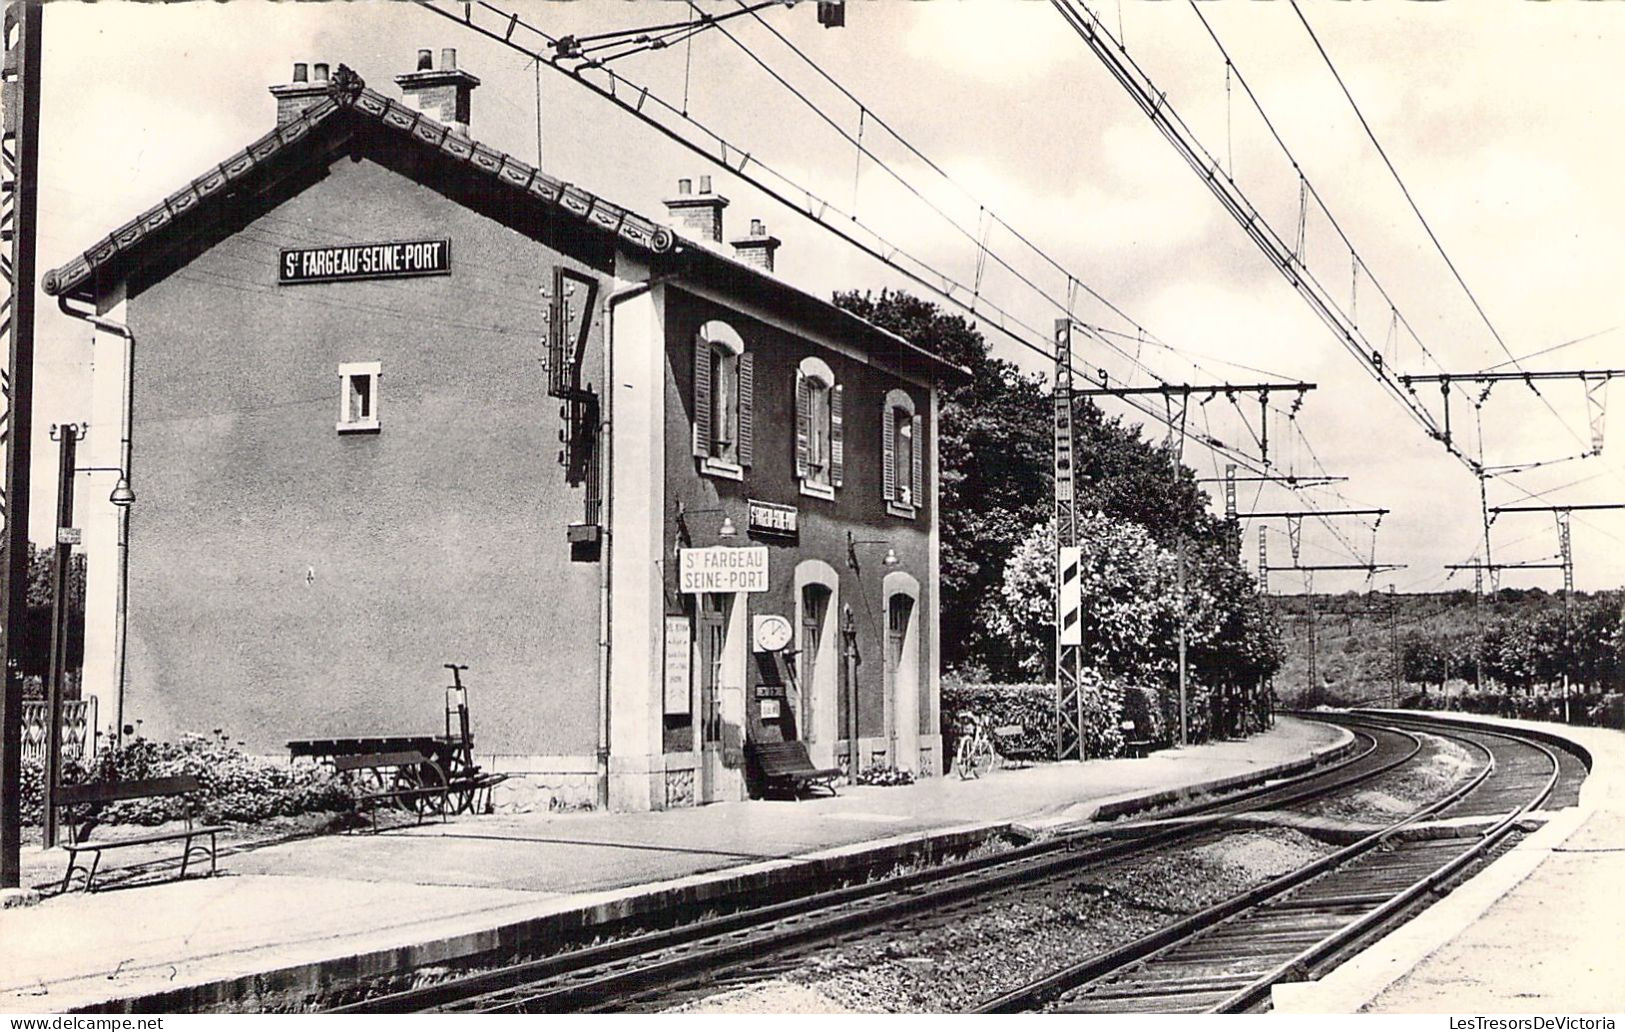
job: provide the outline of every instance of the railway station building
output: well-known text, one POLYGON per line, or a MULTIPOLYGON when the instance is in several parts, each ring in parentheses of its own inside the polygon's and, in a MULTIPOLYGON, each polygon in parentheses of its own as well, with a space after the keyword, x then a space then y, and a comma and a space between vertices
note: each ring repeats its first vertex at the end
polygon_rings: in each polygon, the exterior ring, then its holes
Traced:
POLYGON ((774 271, 778 242, 758 220, 730 233, 724 200, 705 178, 676 180, 664 219, 647 218, 471 138, 471 109, 479 78, 425 50, 391 97, 340 66, 297 64, 267 106, 267 132, 43 278, 44 288, 95 333, 95 408, 128 420, 94 425, 80 448, 82 466, 123 468, 136 499, 124 512, 81 488, 79 516, 88 563, 85 689, 103 716, 152 739, 221 730, 256 754, 280 754, 291 739, 439 732, 444 662, 466 663, 477 757, 489 769, 514 773, 515 804, 658 809, 745 797, 749 742, 802 739, 817 765, 880 764, 939 774, 937 388, 963 371, 789 283, 774 271))

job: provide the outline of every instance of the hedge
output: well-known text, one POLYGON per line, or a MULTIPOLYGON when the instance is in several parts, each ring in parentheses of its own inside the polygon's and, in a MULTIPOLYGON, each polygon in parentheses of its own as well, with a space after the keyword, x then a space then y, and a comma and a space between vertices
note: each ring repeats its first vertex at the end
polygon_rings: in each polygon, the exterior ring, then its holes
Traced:
MULTIPOLYGON (((116 782, 189 774, 197 777, 203 786, 199 817, 209 823, 253 824, 271 817, 353 810, 353 788, 327 767, 311 765, 294 766, 243 754, 222 731, 210 736, 188 735, 178 743, 161 743, 138 737, 117 748, 103 751, 88 769, 72 762, 63 764, 63 783, 116 782)), ((103 803, 95 812, 98 823, 152 825, 185 817, 186 801, 182 796, 103 803)), ((21 812, 25 824, 41 821, 43 762, 31 758, 23 760, 21 812)))
MULTIPOLYGON (((990 684, 943 681, 940 708, 944 756, 950 762, 956 751, 962 722, 968 714, 987 719, 991 727, 1020 725, 1024 732, 1011 748, 1048 760, 1056 759, 1056 689, 1052 683, 990 684)), ((1103 679, 1094 671, 1086 668, 1080 686, 1084 707, 1084 745, 1088 757, 1117 756, 1123 751, 1124 687, 1113 681, 1103 679)))

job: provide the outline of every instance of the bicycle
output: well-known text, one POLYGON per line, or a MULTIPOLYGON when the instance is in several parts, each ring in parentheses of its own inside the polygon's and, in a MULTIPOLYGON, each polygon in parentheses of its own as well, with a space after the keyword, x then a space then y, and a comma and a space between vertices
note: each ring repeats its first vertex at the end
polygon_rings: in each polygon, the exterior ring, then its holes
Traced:
POLYGON ((961 726, 961 733, 954 760, 954 767, 961 779, 978 778, 997 764, 998 755, 987 729, 987 720, 973 716, 965 719, 961 726))

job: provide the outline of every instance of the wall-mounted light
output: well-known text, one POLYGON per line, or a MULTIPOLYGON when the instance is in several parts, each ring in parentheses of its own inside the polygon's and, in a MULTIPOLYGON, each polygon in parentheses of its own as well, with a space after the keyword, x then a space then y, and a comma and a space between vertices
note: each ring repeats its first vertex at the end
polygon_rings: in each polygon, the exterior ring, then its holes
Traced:
POLYGON ((854 570, 860 570, 860 565, 857 553, 858 548, 864 546, 878 546, 885 545, 887 550, 882 560, 883 566, 894 567, 900 563, 894 549, 887 541, 878 539, 868 540, 857 540, 851 531, 847 531, 848 566, 854 570))
POLYGON ((724 517, 715 533, 717 537, 728 539, 736 537, 738 533, 736 526, 722 507, 712 507, 696 509, 689 509, 680 502, 676 516, 679 533, 679 544, 686 544, 691 542, 692 533, 689 518, 697 515, 722 513, 724 517))
POLYGON ((109 497, 109 502, 113 505, 120 508, 127 508, 134 504, 136 498, 128 479, 123 470, 118 467, 76 467, 75 472, 82 473, 114 472, 120 475, 109 497))

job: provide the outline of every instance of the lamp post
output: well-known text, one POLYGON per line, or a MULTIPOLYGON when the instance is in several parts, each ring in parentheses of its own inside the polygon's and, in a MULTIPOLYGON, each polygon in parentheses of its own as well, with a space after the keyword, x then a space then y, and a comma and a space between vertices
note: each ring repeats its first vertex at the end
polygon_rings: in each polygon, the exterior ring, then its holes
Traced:
POLYGON ((47 678, 47 725, 45 731, 46 761, 43 776, 42 837, 45 848, 53 848, 57 843, 58 821, 56 802, 61 770, 61 722, 66 652, 67 591, 72 549, 79 534, 73 526, 75 454, 78 442, 86 432, 77 424, 70 423, 51 427, 50 436, 60 442, 57 529, 53 553, 51 645, 47 678))

